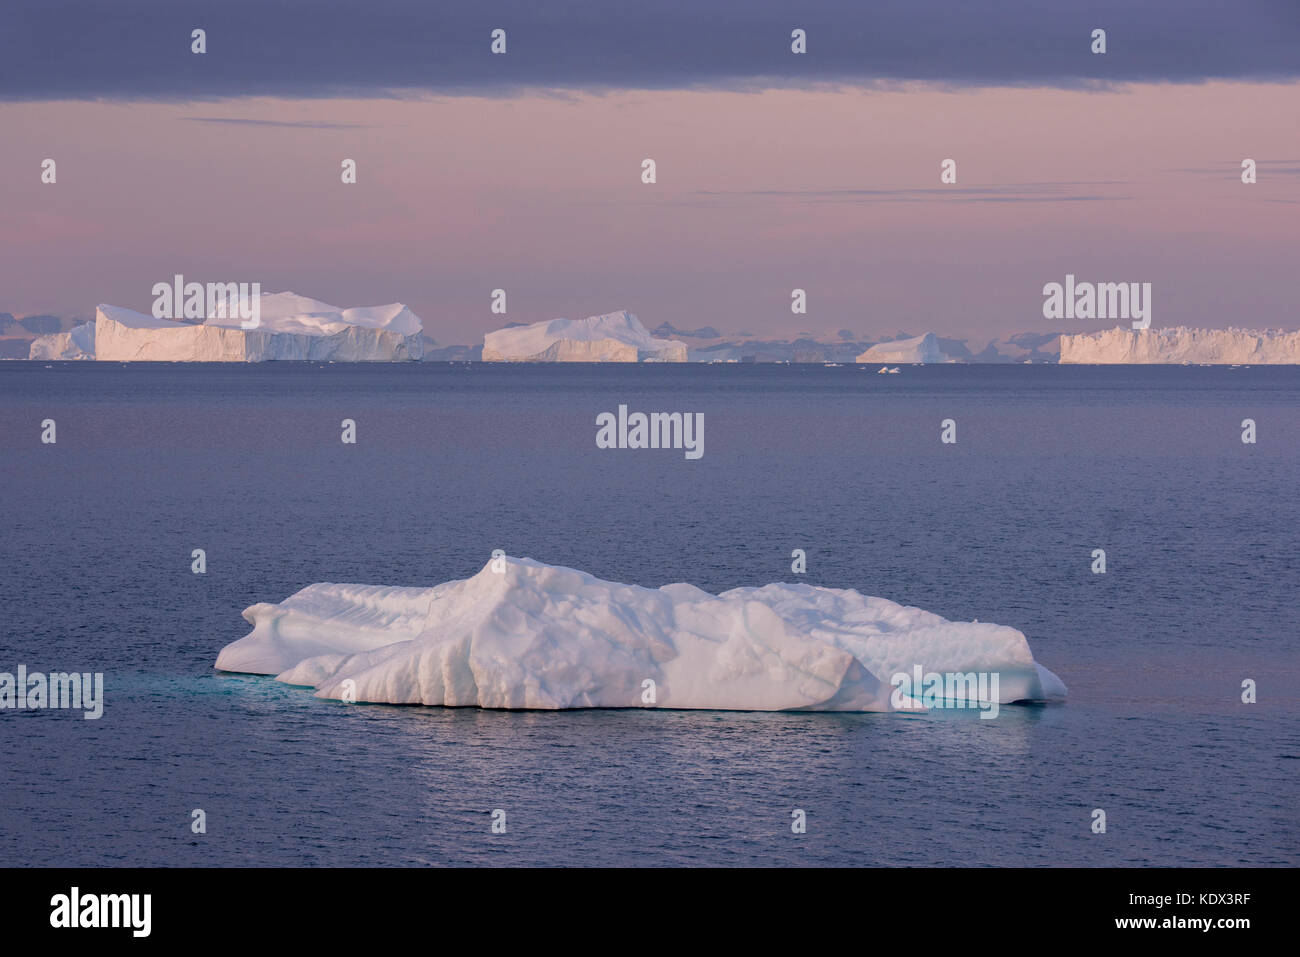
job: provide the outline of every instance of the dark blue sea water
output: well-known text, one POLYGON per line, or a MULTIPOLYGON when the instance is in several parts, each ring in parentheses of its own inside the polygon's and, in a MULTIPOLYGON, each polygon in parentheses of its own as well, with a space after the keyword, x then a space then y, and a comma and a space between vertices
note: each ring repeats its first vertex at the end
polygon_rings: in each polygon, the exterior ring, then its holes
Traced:
POLYGON ((906 366, 896 377, 848 366, 137 365, 0 363, 0 669, 103 671, 107 704, 98 722, 69 711, 0 711, 0 850, 7 865, 518 864, 1294 865, 1300 862, 1300 634, 1300 368, 906 366), (852 588, 957 618, 1012 624, 1071 689, 1064 706, 1004 708, 995 722, 952 710, 923 716, 633 711, 547 713, 341 705, 267 679, 214 673, 218 649, 247 631, 240 610, 322 580, 427 585, 476 573, 494 548, 649 587, 682 580, 713 590, 792 579, 790 550, 807 550, 809 583, 852 588), (623 402, 632 410, 705 412, 705 455, 595 448, 595 416, 623 402), (941 419, 957 420, 957 445, 939 443, 941 419), (208 574, 191 574, 191 549, 206 549, 208 574), (357 445, 340 443, 341 419, 357 421, 357 445), (1257 421, 1258 443, 1241 443, 1242 419, 1257 421), (489 832, 495 808, 507 810, 507 834, 489 832), (1106 549, 1107 574, 1091 573, 1093 548, 1106 549), (57 421, 57 444, 39 442, 45 418, 57 421), (1257 681, 1258 703, 1240 703, 1245 678, 1257 681), (194 808, 206 811, 207 834, 190 833, 194 808), (791 833, 794 808, 807 811, 807 834, 791 833), (1095 808, 1107 812, 1107 833, 1090 831, 1095 808))

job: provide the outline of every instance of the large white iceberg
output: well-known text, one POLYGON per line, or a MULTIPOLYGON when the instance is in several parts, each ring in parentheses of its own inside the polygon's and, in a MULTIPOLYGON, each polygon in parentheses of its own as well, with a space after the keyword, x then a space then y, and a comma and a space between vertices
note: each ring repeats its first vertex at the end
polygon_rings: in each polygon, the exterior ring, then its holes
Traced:
POLYGON ((33 340, 29 348, 29 360, 66 360, 93 359, 95 354, 95 323, 86 322, 75 326, 67 332, 40 335, 33 340))
POLYGON ((421 358, 423 351, 422 321, 410 309, 399 303, 380 306, 344 309, 288 292, 260 296, 260 324, 254 329, 244 329, 236 310, 221 309, 200 323, 161 319, 113 306, 100 305, 96 313, 94 344, 96 359, 115 361, 165 361, 250 362, 274 360, 390 361, 421 358))
POLYGON ((1196 329, 1184 327, 1138 330, 1119 327, 1114 329, 1090 334, 1060 335, 1060 362, 1079 364, 1287 364, 1300 364, 1300 332, 1260 331, 1237 329, 1196 329))
POLYGON ((937 337, 932 333, 926 333, 920 336, 907 339, 879 343, 871 347, 857 357, 856 361, 860 363, 939 363, 947 361, 947 356, 941 351, 937 337))
POLYGON ((243 612, 253 632, 223 648, 215 662, 219 670, 272 675, 286 683, 316 687, 316 697, 369 702, 517 709, 662 707, 678 709, 880 711, 915 708, 916 700, 893 701, 893 676, 915 671, 997 674, 997 703, 1063 699, 1066 688, 1059 678, 1035 662, 1022 632, 996 624, 951 622, 935 614, 850 590, 782 584, 732 589, 716 596, 686 583, 653 589, 604 581, 580 571, 525 559, 496 558, 473 577, 426 588, 314 583, 279 603, 258 603, 243 612))
POLYGON ((625 310, 578 320, 558 319, 500 329, 485 335, 482 357, 484 361, 547 362, 624 362, 653 361, 686 362, 688 348, 680 341, 654 338, 635 315, 625 310))

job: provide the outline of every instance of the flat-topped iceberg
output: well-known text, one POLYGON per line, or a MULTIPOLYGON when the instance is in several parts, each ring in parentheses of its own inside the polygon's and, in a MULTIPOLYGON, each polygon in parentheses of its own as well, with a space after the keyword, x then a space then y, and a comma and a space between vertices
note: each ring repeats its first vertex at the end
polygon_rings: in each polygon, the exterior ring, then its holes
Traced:
POLYGON ((1088 334, 1060 335, 1060 363, 1065 364, 1254 364, 1300 364, 1300 332, 1264 331, 1237 329, 1197 329, 1184 327, 1138 330, 1119 327, 1111 330, 1088 334))
POLYGON ((316 697, 364 702, 525 709, 664 707, 680 709, 859 711, 914 710, 918 701, 896 696, 895 675, 917 672, 997 674, 995 703, 1064 699, 1066 688, 1059 678, 1035 662, 1023 633, 1007 626, 949 621, 935 614, 850 590, 783 584, 737 588, 715 596, 687 583, 653 589, 604 581, 580 571, 524 559, 497 557, 473 577, 426 588, 314 583, 279 603, 258 603, 243 612, 253 632, 223 648, 215 662, 219 670, 272 675, 286 683, 316 687, 316 697))
POLYGON ((687 346, 680 341, 654 338, 635 315, 626 310, 579 320, 559 319, 504 328, 484 335, 483 361, 548 362, 622 362, 655 361, 683 362, 687 360, 687 346))
POLYGON ((251 362, 277 360, 391 361, 421 358, 423 350, 422 321, 400 302, 381 306, 343 309, 289 292, 261 295, 259 323, 256 328, 244 329, 237 309, 222 308, 200 322, 163 319, 108 305, 99 305, 95 321, 94 350, 96 359, 116 361, 216 361, 251 362))

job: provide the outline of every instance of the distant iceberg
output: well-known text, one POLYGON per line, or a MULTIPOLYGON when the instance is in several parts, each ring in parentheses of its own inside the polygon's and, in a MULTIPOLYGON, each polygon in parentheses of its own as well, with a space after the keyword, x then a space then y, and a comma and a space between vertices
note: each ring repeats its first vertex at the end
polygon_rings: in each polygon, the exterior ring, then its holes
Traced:
POLYGON ((243 612, 253 632, 223 648, 215 662, 219 670, 274 675, 285 683, 316 687, 316 697, 366 702, 518 709, 661 707, 678 709, 856 711, 899 711, 891 677, 914 671, 998 674, 998 703, 1063 699, 1067 690, 1058 677, 1035 662, 1024 635, 1010 626, 950 621, 934 614, 849 590, 782 584, 732 589, 715 596, 686 583, 652 589, 603 581, 580 571, 526 559, 496 558, 473 577, 428 588, 312 584, 279 603, 258 603, 243 612))
POLYGON ((29 360, 79 360, 95 358, 95 323, 86 322, 73 327, 67 332, 40 335, 33 340, 29 348, 29 360))
POLYGON ((931 332, 912 338, 878 343, 859 355, 856 360, 859 363, 944 363, 949 359, 941 350, 937 337, 931 332))
POLYGON ((635 315, 625 310, 579 320, 559 319, 508 327, 485 334, 482 357, 484 361, 540 362, 628 362, 647 361, 686 362, 688 348, 680 341, 654 338, 635 315))
POLYGON ((1079 364, 1300 364, 1300 332, 1258 331, 1239 329, 1196 329, 1184 327, 1140 330, 1118 327, 1111 330, 1090 334, 1060 335, 1060 362, 1079 364))
POLYGON ((94 351, 96 359, 114 361, 165 361, 254 362, 276 360, 391 361, 421 358, 423 351, 423 323, 410 309, 399 303, 380 306, 343 309, 289 292, 260 296, 260 325, 252 329, 241 328, 241 319, 232 309, 230 317, 213 315, 199 323, 163 319, 108 305, 98 306, 94 329, 94 351))

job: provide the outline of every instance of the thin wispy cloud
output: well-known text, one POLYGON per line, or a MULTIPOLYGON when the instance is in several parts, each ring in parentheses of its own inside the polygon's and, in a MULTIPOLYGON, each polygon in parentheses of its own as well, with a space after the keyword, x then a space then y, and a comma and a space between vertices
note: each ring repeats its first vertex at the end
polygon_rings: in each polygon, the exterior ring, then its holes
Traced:
POLYGON ((264 127, 274 127, 301 129, 343 130, 364 129, 373 128, 363 124, 326 122, 322 121, 283 121, 243 118, 221 117, 202 117, 193 116, 182 118, 191 122, 238 125, 264 127))
POLYGON ((715 199, 772 199, 803 204, 831 203, 835 204, 887 202, 1010 203, 1101 202, 1132 200, 1132 196, 1078 191, 1081 186, 1128 185, 1125 181, 1080 181, 1076 182, 1049 182, 976 186, 962 186, 875 188, 722 190, 699 190, 693 195, 715 199))
MULTIPOLYGON (((1222 166, 1172 168, 1162 172, 1188 174, 1235 179, 1240 176, 1242 159, 1225 162, 1222 166)), ((1300 160, 1266 160, 1255 157, 1256 169, 1272 174, 1287 175, 1300 175, 1300 160)))

